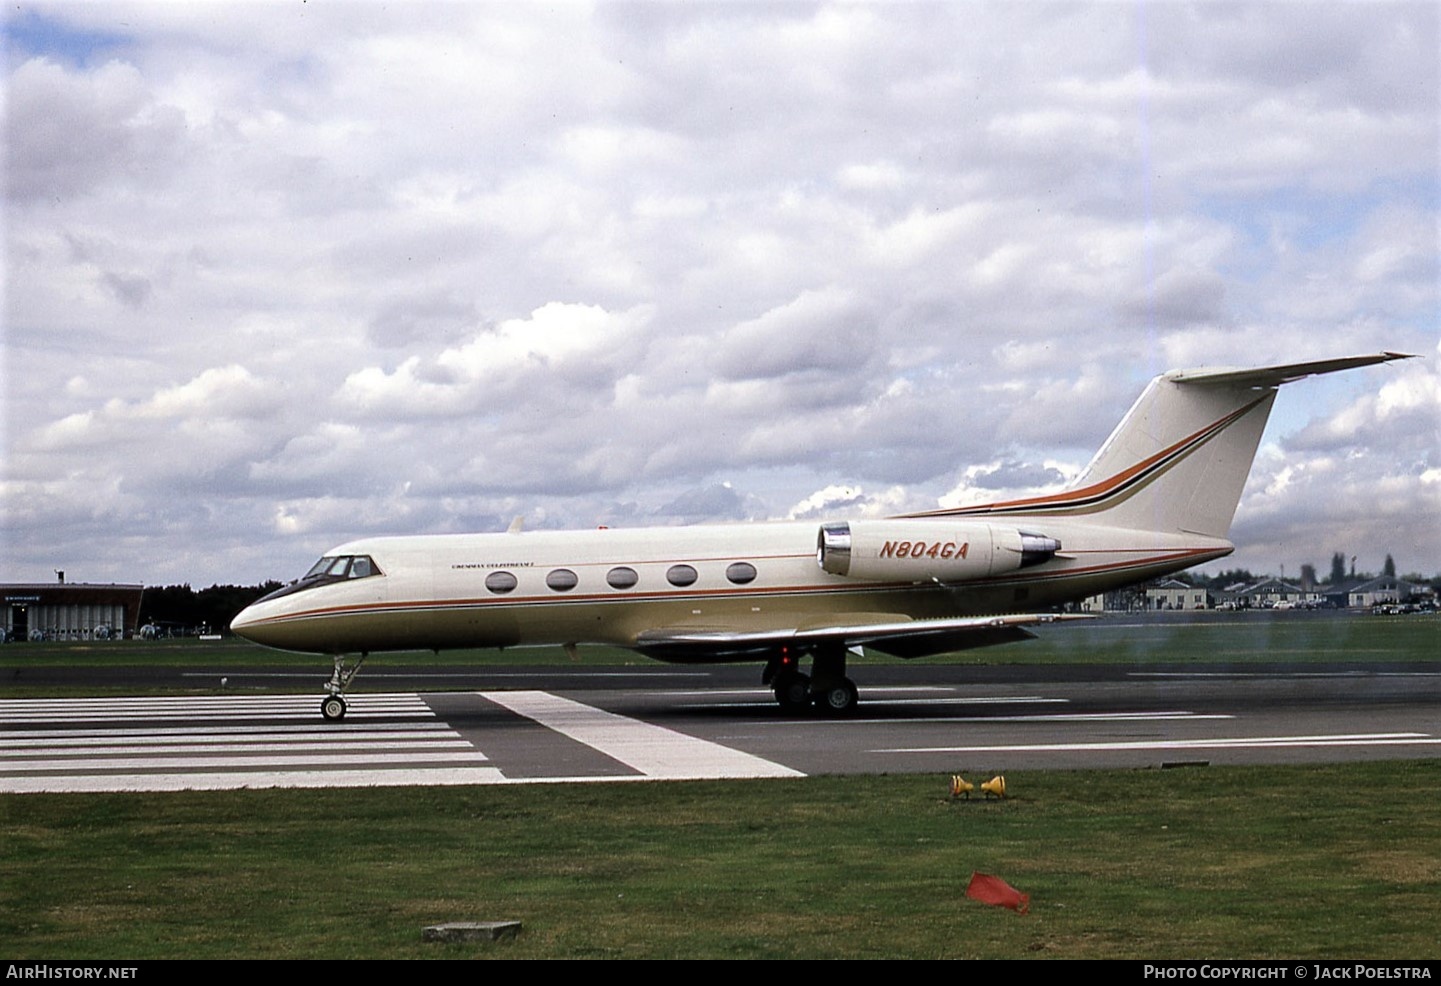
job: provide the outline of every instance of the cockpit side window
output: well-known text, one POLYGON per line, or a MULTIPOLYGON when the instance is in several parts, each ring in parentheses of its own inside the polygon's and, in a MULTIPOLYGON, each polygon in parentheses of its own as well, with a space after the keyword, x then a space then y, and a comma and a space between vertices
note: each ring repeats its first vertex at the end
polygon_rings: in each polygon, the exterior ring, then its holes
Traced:
POLYGON ((271 599, 337 582, 383 575, 370 556, 362 555, 324 556, 299 580, 269 594, 263 599, 271 599))

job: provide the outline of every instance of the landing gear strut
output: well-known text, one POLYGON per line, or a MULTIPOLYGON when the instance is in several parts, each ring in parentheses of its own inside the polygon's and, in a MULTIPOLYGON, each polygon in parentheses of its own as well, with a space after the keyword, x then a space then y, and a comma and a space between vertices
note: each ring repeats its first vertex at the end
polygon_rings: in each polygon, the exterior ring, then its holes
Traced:
POLYGON ((798 656, 787 648, 767 665, 762 681, 772 687, 778 704, 784 712, 794 714, 813 707, 822 714, 838 717, 852 713, 858 702, 858 692, 855 685, 845 674, 846 648, 842 645, 828 645, 817 650, 813 657, 811 675, 803 674, 798 668, 798 656))
POLYGON ((853 713, 858 703, 858 691, 854 683, 845 675, 846 649, 843 644, 827 644, 817 651, 813 659, 811 689, 811 694, 817 710, 823 714, 833 716, 841 716, 853 713))
POLYGON ((811 678, 799 670, 799 655, 789 647, 782 647, 779 653, 767 664, 762 676, 762 683, 772 687, 775 697, 782 710, 788 713, 800 712, 809 707, 811 700, 810 688, 811 678))
POLYGON ((346 715, 347 707, 343 695, 364 662, 367 654, 363 652, 352 665, 347 665, 345 655, 337 654, 333 656, 334 671, 331 678, 325 686, 328 694, 321 704, 321 714, 326 721, 338 721, 346 715))

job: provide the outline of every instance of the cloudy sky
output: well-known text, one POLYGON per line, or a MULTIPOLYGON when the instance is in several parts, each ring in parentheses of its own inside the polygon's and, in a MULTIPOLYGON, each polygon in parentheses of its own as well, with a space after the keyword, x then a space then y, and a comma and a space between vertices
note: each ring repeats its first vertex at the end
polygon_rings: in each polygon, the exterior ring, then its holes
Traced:
POLYGON ((22 3, 5 5, 3 321, 0 580, 224 583, 295 578, 328 547, 363 534, 500 530, 517 514, 531 527, 625 526, 886 513, 992 499, 1063 484, 1082 468, 1151 375, 1179 365, 1248 365, 1400 349, 1425 358, 1291 385, 1283 391, 1233 528, 1234 564, 1291 575, 1340 551, 1375 571, 1389 551, 1402 571, 1441 571, 1438 207, 1441 203, 1440 6, 1390 3, 306 3, 22 3))

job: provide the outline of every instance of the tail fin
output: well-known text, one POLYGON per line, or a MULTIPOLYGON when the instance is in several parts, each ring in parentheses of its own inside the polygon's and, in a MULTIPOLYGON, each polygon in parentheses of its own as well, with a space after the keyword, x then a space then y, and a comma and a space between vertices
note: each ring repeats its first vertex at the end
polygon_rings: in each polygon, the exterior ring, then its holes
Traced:
POLYGON ((1104 512, 1107 523, 1130 528, 1226 537, 1279 386, 1305 377, 1405 358, 1405 354, 1385 353, 1368 356, 1239 370, 1173 370, 1154 379, 1105 443, 1067 497, 1083 493, 1091 511, 1104 512))
POLYGON ((1226 538, 1279 385, 1306 377, 1406 358, 1407 354, 1385 352, 1375 355, 1239 370, 1176 370, 1154 378, 1073 486, 1064 493, 1024 500, 930 512, 924 516, 948 515, 997 516, 1012 514, 1027 515, 1087 516, 1112 526, 1164 532, 1182 532, 1226 538))
POLYGON ((1118 527, 1169 532, 1185 532, 1225 538, 1276 395, 1275 385, 1251 386, 1173 372, 1154 378, 1094 458, 1071 492, 1085 493, 1084 504, 1066 512, 1105 513, 1105 522, 1118 527))

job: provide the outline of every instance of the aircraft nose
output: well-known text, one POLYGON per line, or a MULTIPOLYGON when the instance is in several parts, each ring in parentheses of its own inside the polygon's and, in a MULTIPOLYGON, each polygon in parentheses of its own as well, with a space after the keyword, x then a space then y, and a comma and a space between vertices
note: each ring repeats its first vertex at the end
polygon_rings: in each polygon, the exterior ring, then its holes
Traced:
POLYGON ((245 608, 231 620, 230 629, 238 636, 263 646, 279 649, 308 650, 304 620, 297 620, 284 602, 262 599, 245 608))
POLYGON ((231 620, 230 629, 234 634, 257 643, 264 643, 257 631, 261 625, 261 620, 254 606, 249 606, 244 609, 231 620))

